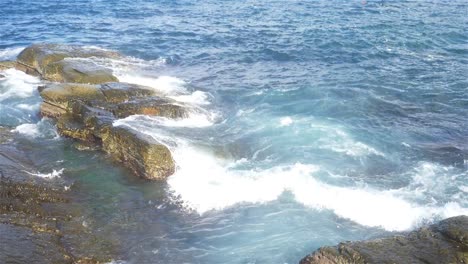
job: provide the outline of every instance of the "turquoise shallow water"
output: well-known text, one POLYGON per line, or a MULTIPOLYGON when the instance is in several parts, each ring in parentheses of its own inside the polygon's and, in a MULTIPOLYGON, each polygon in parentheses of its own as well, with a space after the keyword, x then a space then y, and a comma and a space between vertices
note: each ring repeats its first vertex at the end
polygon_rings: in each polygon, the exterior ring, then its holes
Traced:
POLYGON ((126 170, 116 167, 100 153, 74 151, 69 142, 57 137, 47 120, 41 122, 37 114, 40 101, 34 87, 38 81, 12 71, 1 73, 7 77, 0 80, 0 125, 15 126, 20 138, 39 148, 44 141, 61 151, 43 154, 42 174, 64 168, 61 176, 52 180, 67 186, 71 184, 77 200, 85 206, 95 232, 122 242, 117 260, 136 263, 294 263, 319 246, 334 244, 342 240, 365 239, 408 229, 449 216, 468 213, 468 33, 468 6, 462 1, 250 1, 110 1, 0 1, 0 59, 11 59, 24 47, 35 42, 52 42, 93 46, 115 50, 128 56, 125 60, 99 62, 111 67, 121 80, 152 86, 179 100, 193 104, 199 110, 189 119, 174 122, 155 118, 131 117, 114 124, 133 127, 153 136, 171 147, 178 166, 176 174, 165 183, 148 183, 132 177, 126 170))

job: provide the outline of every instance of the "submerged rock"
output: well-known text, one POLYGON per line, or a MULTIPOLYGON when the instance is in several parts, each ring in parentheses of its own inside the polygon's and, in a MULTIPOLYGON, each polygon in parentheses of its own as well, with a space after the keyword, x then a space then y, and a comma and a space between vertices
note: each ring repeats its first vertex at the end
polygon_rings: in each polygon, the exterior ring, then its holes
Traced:
POLYGON ((102 263, 109 262, 115 253, 114 248, 106 248, 100 245, 109 245, 110 241, 105 238, 97 236, 81 224, 83 220, 83 213, 71 199, 70 194, 56 181, 50 181, 40 177, 34 176, 29 173, 38 171, 37 160, 30 157, 37 157, 40 150, 30 148, 29 143, 21 143, 15 140, 14 134, 9 132, 11 128, 0 128, 0 139, 5 138, 9 140, 0 140, 0 263, 9 263, 37 263, 80 263, 80 260, 90 260, 84 263, 102 263))
POLYGON ((86 48, 78 46, 53 44, 36 44, 26 48, 18 55, 17 60, 16 68, 32 75, 39 76, 46 80, 61 82, 89 83, 93 84, 114 81, 118 81, 116 77, 112 75, 112 70, 96 65, 92 61, 77 60, 77 58, 89 58, 93 57, 102 58, 117 58, 121 56, 118 53, 94 48, 86 48))
POLYGON ((323 247, 301 260, 299 264, 369 263, 468 263, 468 216, 458 216, 446 219, 436 224, 405 234, 376 240, 352 242, 345 242, 333 247, 323 247))

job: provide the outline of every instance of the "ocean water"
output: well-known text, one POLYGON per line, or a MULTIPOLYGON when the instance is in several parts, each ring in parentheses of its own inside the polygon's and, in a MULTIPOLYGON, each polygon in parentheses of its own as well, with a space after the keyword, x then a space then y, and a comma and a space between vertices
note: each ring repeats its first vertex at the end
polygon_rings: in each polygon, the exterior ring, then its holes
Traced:
POLYGON ((176 173, 164 183, 151 183, 135 178, 126 169, 116 167, 103 154, 73 150, 71 141, 58 137, 50 121, 38 117, 40 99, 35 88, 40 80, 12 69, 0 73, 0 124, 12 127, 19 138, 38 148, 46 142, 61 151, 43 151, 41 171, 30 173, 63 184, 87 210, 84 221, 100 235, 114 239, 119 244, 115 261, 127 263, 296 263, 304 256, 321 246, 332 245, 344 240, 368 239, 407 230, 448 217, 468 213, 468 6, 465 1, 267 1, 123 0, 53 1, 0 0, 0 60, 13 59, 27 45, 42 42, 76 44, 118 51, 126 56, 120 60, 93 60, 112 69, 121 81, 146 85, 190 106, 190 117, 179 120, 142 116, 132 116, 115 122, 114 126, 128 126, 152 136, 172 149, 177 166, 176 173))

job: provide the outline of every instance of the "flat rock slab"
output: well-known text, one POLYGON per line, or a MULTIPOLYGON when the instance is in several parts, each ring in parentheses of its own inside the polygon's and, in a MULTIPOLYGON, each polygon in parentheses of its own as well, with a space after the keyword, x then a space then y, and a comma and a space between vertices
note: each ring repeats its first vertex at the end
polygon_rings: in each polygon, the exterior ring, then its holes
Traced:
POLYGON ((60 82, 91 83, 90 84, 114 81, 119 81, 116 77, 112 75, 112 70, 96 65, 92 61, 76 60, 78 58, 89 58, 93 57, 100 58, 117 58, 121 57, 119 53, 95 48, 69 45, 49 44, 35 44, 26 48, 18 55, 16 68, 30 74, 40 76, 46 80, 60 82))
POLYGON ((94 62, 85 60, 75 60, 66 58, 66 59, 56 62, 48 64, 44 69, 42 73, 42 77, 47 80, 57 82, 82 83, 96 84, 108 82, 116 82, 119 80, 113 75, 111 70, 97 65, 94 62))
POLYGON ((366 263, 431 263, 435 264, 444 263, 468 263, 468 216, 460 216, 446 219, 438 223, 406 234, 375 240, 355 242, 345 242, 333 247, 323 247, 301 260, 300 264, 366 263))

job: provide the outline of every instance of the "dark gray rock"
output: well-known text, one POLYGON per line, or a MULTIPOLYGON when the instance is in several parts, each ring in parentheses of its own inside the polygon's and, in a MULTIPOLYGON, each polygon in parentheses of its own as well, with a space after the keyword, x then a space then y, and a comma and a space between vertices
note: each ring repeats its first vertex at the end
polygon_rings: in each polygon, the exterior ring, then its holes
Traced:
POLYGON ((436 264, 443 263, 468 263, 468 216, 456 216, 458 217, 449 218, 428 227, 424 227, 412 232, 386 238, 367 241, 349 242, 345 242, 333 247, 323 247, 301 260, 299 264, 371 263, 432 263, 436 264))

